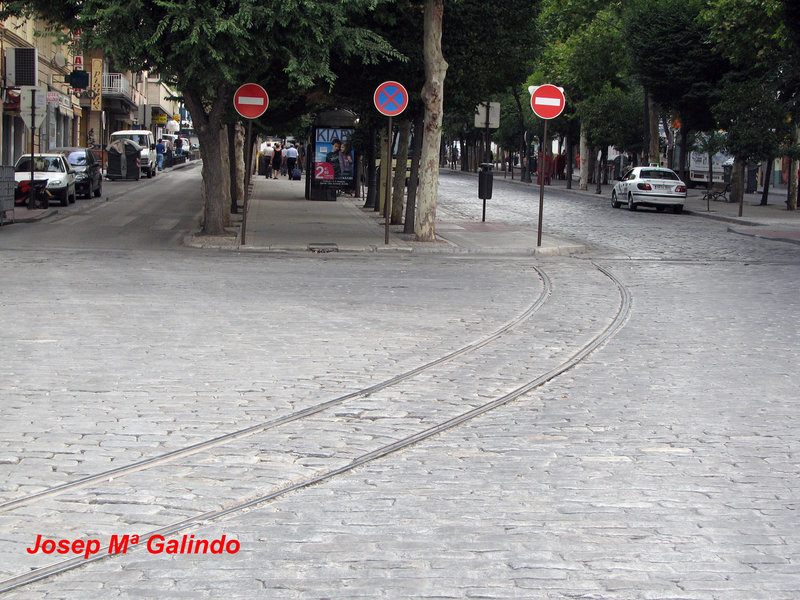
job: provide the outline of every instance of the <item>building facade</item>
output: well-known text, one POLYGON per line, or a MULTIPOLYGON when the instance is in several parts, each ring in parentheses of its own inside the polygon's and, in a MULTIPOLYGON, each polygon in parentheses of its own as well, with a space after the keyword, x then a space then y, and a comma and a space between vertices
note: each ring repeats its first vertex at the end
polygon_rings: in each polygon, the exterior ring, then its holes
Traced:
MULTIPOLYGON (((100 52, 74 53, 71 47, 59 42, 56 35, 43 35, 44 29, 37 21, 11 18, 0 24, 0 56, 2 60, 2 118, 0 122, 0 164, 13 165, 21 154, 30 153, 32 144, 34 152, 45 152, 56 147, 77 145, 100 149, 106 147, 111 132, 126 129, 150 129, 156 139, 167 130, 169 120, 181 120, 182 111, 174 90, 152 74, 118 71, 100 52), (26 124, 20 107, 21 88, 36 85, 46 96, 45 116, 40 127, 33 129, 26 124), (67 80, 74 69, 85 70, 89 75, 89 88, 80 90, 74 89, 67 80)), ((76 43, 81 32, 74 32, 76 43)))

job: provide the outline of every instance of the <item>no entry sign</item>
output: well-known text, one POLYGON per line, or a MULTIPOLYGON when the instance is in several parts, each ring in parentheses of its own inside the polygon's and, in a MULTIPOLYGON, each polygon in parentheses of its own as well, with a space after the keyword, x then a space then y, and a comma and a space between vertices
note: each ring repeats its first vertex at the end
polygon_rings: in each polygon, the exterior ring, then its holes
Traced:
POLYGON ((378 111, 382 114, 389 117, 397 116, 404 111, 408 104, 408 94, 404 86, 398 82, 390 81, 386 81, 378 86, 374 95, 374 103, 378 111))
POLYGON ((253 83, 248 83, 239 87, 234 95, 234 106, 237 112, 244 118, 252 119, 260 117, 267 109, 269 102, 268 94, 260 85, 253 83))
POLYGON ((550 84, 545 84, 540 86, 530 86, 529 90, 531 93, 531 106, 534 113, 539 117, 543 119, 552 119, 560 115, 564 109, 565 105, 565 98, 563 89, 550 84))

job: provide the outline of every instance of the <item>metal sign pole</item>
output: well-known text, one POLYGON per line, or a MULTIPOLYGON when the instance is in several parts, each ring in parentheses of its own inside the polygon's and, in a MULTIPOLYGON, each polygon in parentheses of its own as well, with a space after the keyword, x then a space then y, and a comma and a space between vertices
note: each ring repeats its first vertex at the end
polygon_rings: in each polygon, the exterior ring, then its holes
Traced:
POLYGON ((392 117, 388 116, 388 134, 387 155, 382 162, 386 167, 386 196, 384 204, 385 214, 385 245, 389 245, 392 194, 391 193, 392 150, 392 117))
POLYGON ((35 208, 35 195, 33 183, 34 179, 34 137, 36 121, 36 90, 31 88, 31 133, 30 148, 31 152, 30 165, 31 170, 28 207, 30 209, 35 208))
POLYGON ((542 151, 540 155, 539 165, 540 181, 539 216, 538 217, 538 228, 537 247, 541 247, 543 222, 544 189, 546 156, 548 120, 544 120, 544 130, 542 151))

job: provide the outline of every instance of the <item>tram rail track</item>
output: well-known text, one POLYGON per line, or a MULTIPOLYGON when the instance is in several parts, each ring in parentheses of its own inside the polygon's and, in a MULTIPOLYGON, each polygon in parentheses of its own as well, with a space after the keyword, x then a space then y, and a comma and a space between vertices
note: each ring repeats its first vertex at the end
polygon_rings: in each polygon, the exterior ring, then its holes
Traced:
POLYGON ((551 293, 551 280, 540 268, 533 266, 542 283, 542 289, 538 297, 523 312, 507 322, 493 332, 475 341, 431 361, 375 384, 338 397, 274 419, 193 444, 162 454, 97 473, 0 503, 0 513, 33 503, 38 500, 89 486, 181 458, 299 420, 317 414, 355 398, 366 397, 483 347, 495 341, 528 319, 542 307, 551 293))
MULTIPOLYGON (((625 323, 631 311, 631 298, 629 290, 609 271, 597 265, 593 265, 616 285, 620 298, 619 306, 614 318, 606 327, 554 367, 510 391, 476 407, 378 448, 361 454, 343 465, 325 470, 273 490, 265 494, 210 511, 160 527, 140 536, 142 546, 152 535, 169 536, 271 501, 282 496, 325 481, 402 450, 469 421, 516 400, 575 367, 612 337, 625 323)), ((545 303, 551 292, 550 280, 544 272, 537 269, 543 283, 541 295, 521 314, 491 334, 435 360, 369 387, 280 418, 149 459, 13 500, 0 505, 1 510, 9 511, 16 507, 30 504, 40 499, 83 487, 131 472, 139 471, 217 446, 320 413, 353 398, 368 396, 451 360, 491 343, 529 318, 545 303)), ((0 582, 0 592, 9 591, 114 555, 97 555, 88 558, 78 557, 48 565, 0 582)))

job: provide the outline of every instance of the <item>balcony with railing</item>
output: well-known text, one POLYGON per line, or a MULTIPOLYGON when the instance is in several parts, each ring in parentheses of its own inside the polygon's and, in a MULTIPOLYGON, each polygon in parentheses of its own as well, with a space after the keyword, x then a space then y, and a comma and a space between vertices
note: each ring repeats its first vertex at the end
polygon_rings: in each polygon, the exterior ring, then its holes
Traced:
POLYGON ((132 99, 131 89, 132 90, 130 81, 123 73, 104 73, 103 76, 102 92, 104 96, 121 96, 130 99, 132 99))
POLYGON ((118 99, 135 107, 144 102, 141 92, 134 87, 126 74, 120 73, 104 73, 102 91, 104 97, 111 99, 118 99))

